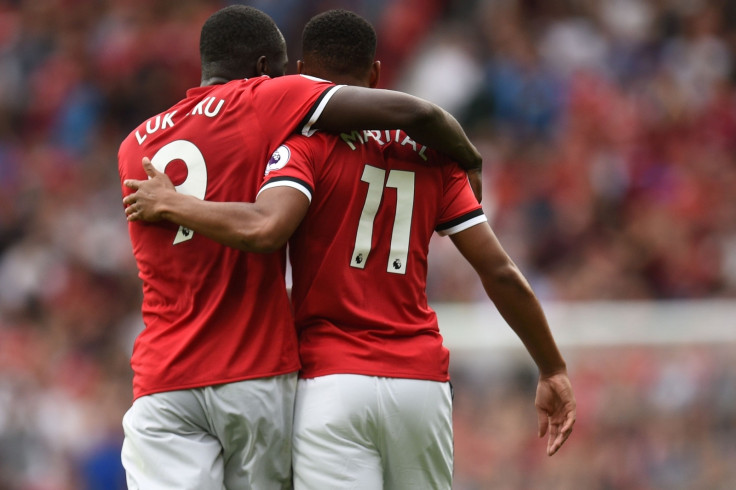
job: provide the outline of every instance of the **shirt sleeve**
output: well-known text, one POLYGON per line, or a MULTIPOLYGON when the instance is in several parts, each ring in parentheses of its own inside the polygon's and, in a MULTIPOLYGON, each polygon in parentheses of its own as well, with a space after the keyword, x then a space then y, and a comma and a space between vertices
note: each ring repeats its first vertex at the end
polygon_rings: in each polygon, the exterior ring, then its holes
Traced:
POLYGON ((313 147, 305 136, 294 135, 281 145, 273 154, 266 166, 263 181, 258 194, 269 188, 284 186, 291 187, 303 193, 311 202, 315 185, 315 173, 313 147))
POLYGON ((435 229, 440 235, 451 235, 487 221, 486 217, 472 190, 466 173, 455 164, 448 164, 445 176, 444 194, 442 204, 442 210, 438 224, 435 229))
MULTIPOLYGON (((296 124, 294 133, 309 136, 315 132, 313 125, 319 118, 324 108, 333 94, 342 87, 321 79, 300 75, 290 75, 266 80, 255 90, 252 101, 257 112, 262 115, 261 125, 265 133, 269 136, 278 136, 279 128, 285 125, 292 127, 296 124)), ((284 141, 285 137, 279 140, 284 141)))

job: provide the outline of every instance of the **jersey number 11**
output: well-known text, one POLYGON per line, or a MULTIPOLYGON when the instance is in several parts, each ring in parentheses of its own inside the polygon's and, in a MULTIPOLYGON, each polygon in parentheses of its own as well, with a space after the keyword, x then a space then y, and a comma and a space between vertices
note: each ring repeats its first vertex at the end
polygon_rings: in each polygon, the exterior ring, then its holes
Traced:
POLYGON ((361 213, 356 235, 355 244, 350 265, 355 268, 364 269, 372 248, 372 237, 375 217, 382 199, 384 187, 395 188, 397 193, 395 214, 387 269, 388 273, 405 274, 408 252, 414 200, 414 173, 409 171, 395 170, 390 170, 386 180, 386 170, 366 165, 360 180, 369 184, 365 202, 361 213))

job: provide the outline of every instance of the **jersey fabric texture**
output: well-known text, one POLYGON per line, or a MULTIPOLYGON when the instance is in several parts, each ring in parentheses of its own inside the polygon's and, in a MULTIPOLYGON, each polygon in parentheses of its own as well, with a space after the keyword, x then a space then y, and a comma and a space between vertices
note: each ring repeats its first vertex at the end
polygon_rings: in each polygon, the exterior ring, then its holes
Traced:
MULTIPOLYGON (((191 231, 166 222, 152 223, 129 223, 130 237, 143 286, 142 313, 145 327, 136 339, 132 356, 134 398, 157 392, 185 389, 294 372, 299 369, 297 343, 284 282, 285 258, 283 251, 270 254, 250 254, 220 245, 191 231)), ((296 75, 272 79, 262 77, 191 89, 180 103, 142 123, 121 144, 118 161, 121 183, 126 179, 146 179, 140 160, 145 156, 151 158, 153 165, 170 176, 178 191, 211 201, 254 201, 263 173, 263 163, 291 133, 309 134, 325 103, 339 87, 324 81, 296 75)), ((123 196, 132 191, 122 185, 123 196)))
POLYGON ((301 378, 309 378, 331 374, 351 374, 444 381, 448 380, 449 353, 443 345, 435 313, 428 305, 426 294, 427 256, 432 233, 452 234, 486 220, 463 171, 440 155, 414 142, 399 130, 387 131, 356 131, 338 136, 319 133, 310 139, 295 135, 278 149, 268 164, 261 192, 274 186, 291 186, 303 192, 311 201, 307 214, 290 241, 290 256, 293 269, 292 301, 299 338, 299 346, 302 364, 301 378))

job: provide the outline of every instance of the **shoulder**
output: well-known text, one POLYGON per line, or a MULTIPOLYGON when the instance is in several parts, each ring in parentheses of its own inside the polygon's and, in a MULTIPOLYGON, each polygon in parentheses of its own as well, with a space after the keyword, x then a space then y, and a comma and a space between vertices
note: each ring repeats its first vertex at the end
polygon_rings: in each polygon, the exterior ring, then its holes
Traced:
POLYGON ((305 75, 284 75, 284 76, 273 78, 266 76, 257 77, 246 81, 249 85, 260 90, 273 89, 283 90, 288 88, 313 87, 321 87, 328 88, 334 86, 333 82, 305 75))
POLYGON ((338 136, 333 134, 318 132, 308 136, 297 133, 292 134, 287 140, 282 143, 281 147, 285 148, 287 152, 311 156, 320 155, 331 152, 330 148, 334 146, 335 142, 339 140, 338 136))

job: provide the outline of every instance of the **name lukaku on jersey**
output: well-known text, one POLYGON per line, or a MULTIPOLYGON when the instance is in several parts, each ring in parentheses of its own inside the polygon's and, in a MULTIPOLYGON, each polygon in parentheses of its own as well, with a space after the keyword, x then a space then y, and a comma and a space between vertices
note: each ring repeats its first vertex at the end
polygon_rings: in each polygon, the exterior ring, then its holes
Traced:
POLYGON ((405 135, 402 140, 401 130, 364 130, 362 131, 354 130, 350 133, 341 133, 340 137, 352 150, 356 150, 358 143, 362 145, 367 143, 371 139, 382 146, 394 142, 398 143, 402 146, 408 145, 426 162, 428 157, 425 154, 427 147, 423 145, 419 145, 409 137, 405 135))
MULTIPOLYGON (((158 131, 172 127, 176 124, 173 119, 177 111, 173 111, 168 113, 158 115, 149 119, 145 123, 145 134, 141 134, 141 127, 135 131, 135 135, 139 145, 140 145, 146 140, 148 136, 158 131)), ((193 110, 186 115, 191 116, 202 115, 211 118, 217 116, 226 101, 215 97, 206 97, 195 106, 193 110)))

